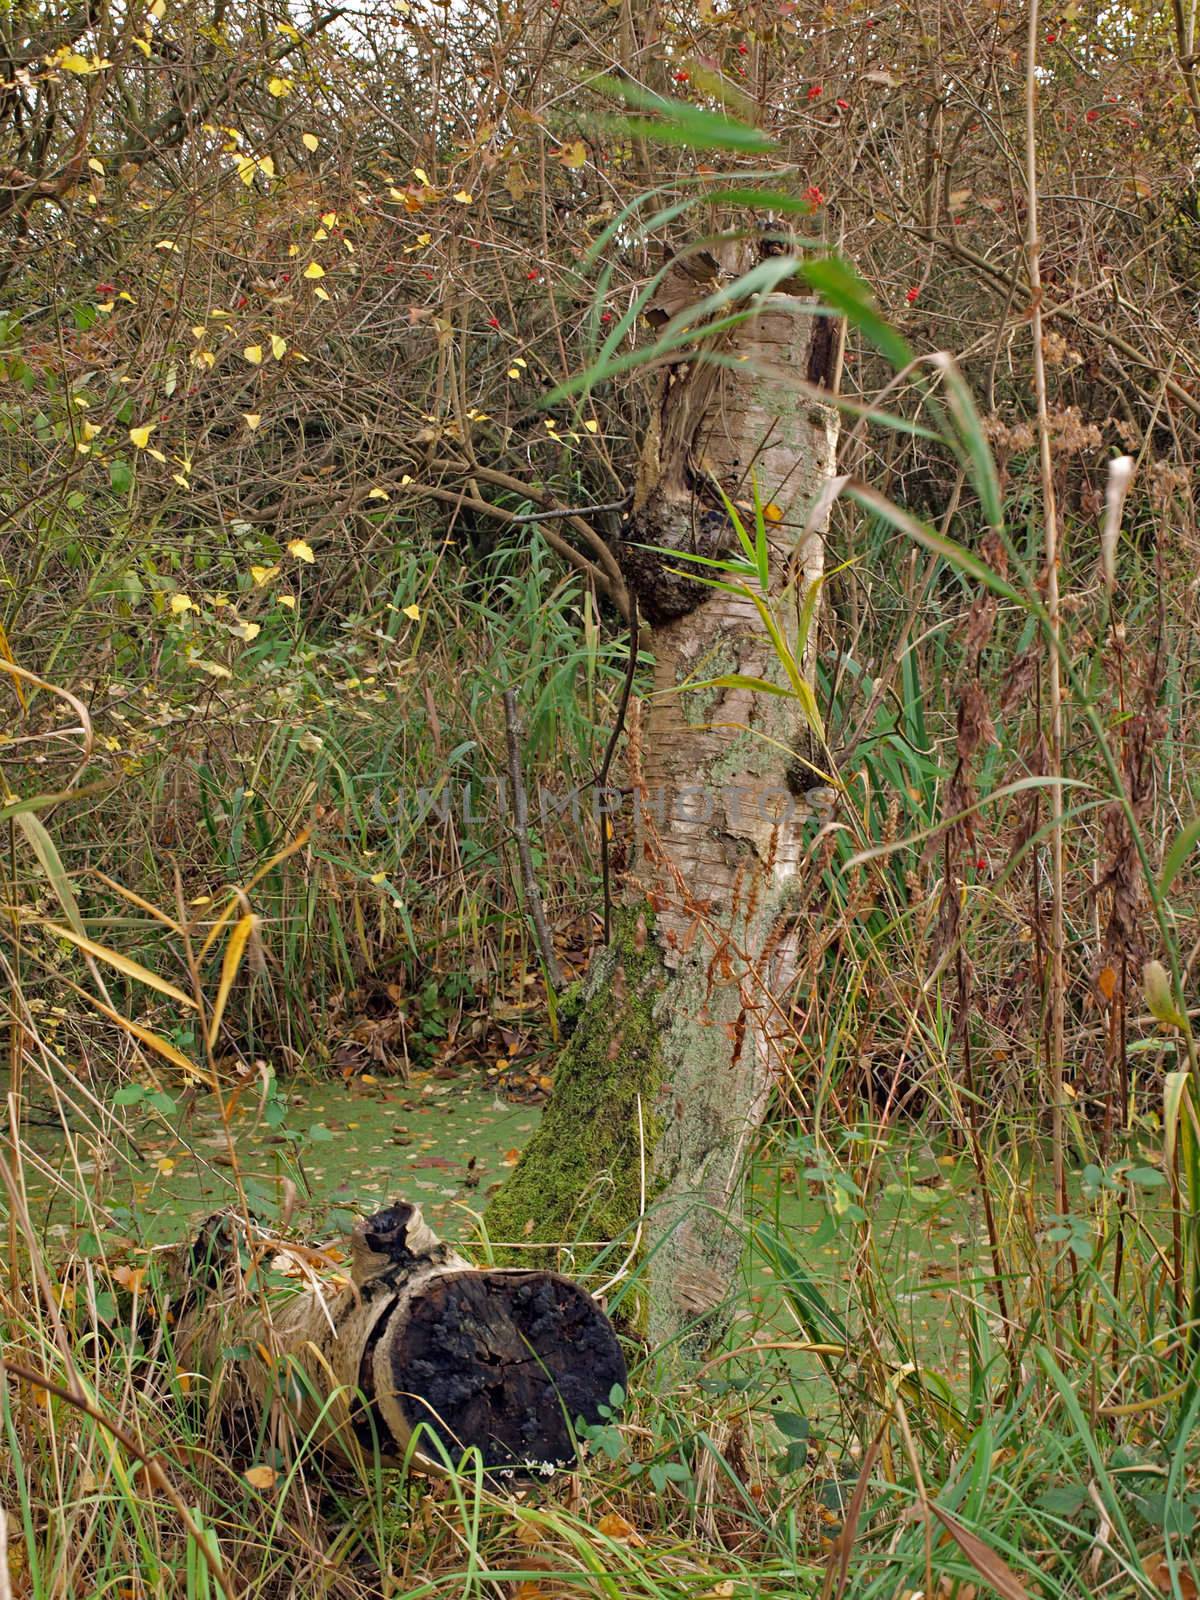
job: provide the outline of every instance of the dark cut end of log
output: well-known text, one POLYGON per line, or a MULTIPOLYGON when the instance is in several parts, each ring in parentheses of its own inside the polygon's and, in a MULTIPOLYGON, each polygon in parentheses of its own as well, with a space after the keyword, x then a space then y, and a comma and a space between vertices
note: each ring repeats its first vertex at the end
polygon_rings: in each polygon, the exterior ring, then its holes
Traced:
MULTIPOLYGON (((572 1463, 576 1454, 573 1430, 579 1418, 590 1424, 597 1423, 615 1385, 626 1386, 626 1366, 615 1334, 604 1312, 583 1289, 560 1275, 546 1272, 459 1271, 439 1275, 416 1297, 390 1351, 390 1368, 398 1401, 412 1429, 421 1423, 438 1435, 452 1460, 474 1445, 488 1468, 530 1470, 572 1463)), ((422 1452, 428 1457, 437 1454, 431 1443, 422 1452)))

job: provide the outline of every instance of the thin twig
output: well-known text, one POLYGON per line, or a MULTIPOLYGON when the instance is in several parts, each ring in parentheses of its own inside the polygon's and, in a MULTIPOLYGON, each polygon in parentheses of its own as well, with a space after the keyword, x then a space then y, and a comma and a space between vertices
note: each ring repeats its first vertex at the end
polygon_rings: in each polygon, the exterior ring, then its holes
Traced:
MULTIPOLYGON (((1063 702, 1059 655, 1060 619, 1058 524, 1048 414, 1046 371, 1043 344, 1043 290, 1040 265, 1037 140, 1037 65, 1039 30, 1039 0, 1031 0, 1028 24, 1025 99, 1026 267, 1031 295, 1031 328, 1044 528, 1044 555, 1047 625, 1051 636, 1048 665, 1049 723, 1052 776, 1061 777, 1063 748, 1063 702)), ((1065 1032, 1064 806, 1061 783, 1050 785, 1051 890, 1049 1000, 1050 1023, 1048 1089, 1051 1102, 1053 1179, 1056 1206, 1062 1215, 1067 1211, 1064 1152, 1063 1079, 1065 1032)))
POLYGON ((548 520, 589 516, 623 510, 628 506, 632 498, 631 492, 616 501, 582 507, 545 509, 529 513, 515 514, 511 517, 511 522, 517 524, 543 522, 548 520))
POLYGON ((563 977, 553 946, 533 865, 528 826, 528 805, 521 764, 521 730, 516 696, 510 688, 502 694, 505 708, 509 775, 513 790, 513 833, 516 840, 524 889, 548 981, 556 992, 563 988, 563 977))

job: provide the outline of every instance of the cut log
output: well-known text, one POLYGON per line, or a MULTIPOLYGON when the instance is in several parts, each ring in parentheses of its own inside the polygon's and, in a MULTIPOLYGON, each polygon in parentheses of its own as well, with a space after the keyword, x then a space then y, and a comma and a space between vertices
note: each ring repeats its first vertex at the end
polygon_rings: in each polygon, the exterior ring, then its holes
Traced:
POLYGON ((234 1214, 211 1218, 194 1244, 177 1257, 176 1352, 179 1365, 208 1379, 216 1404, 229 1413, 265 1416, 354 1462, 362 1457, 439 1472, 473 1446, 492 1471, 542 1471, 574 1461, 576 1422, 597 1423, 615 1385, 625 1387, 626 1368, 614 1330, 600 1306, 577 1284, 551 1271, 475 1268, 431 1232, 416 1205, 398 1201, 354 1227, 349 1276, 329 1272, 329 1259, 261 1234, 234 1214), (267 1315, 253 1277, 281 1253, 308 1281, 267 1315))

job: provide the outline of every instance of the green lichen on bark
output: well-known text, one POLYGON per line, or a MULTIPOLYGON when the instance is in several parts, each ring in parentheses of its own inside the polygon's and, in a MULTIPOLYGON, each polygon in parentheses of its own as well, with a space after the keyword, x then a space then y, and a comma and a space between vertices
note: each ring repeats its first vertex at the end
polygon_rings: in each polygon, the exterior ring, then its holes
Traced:
MULTIPOLYGON (((488 1204, 483 1218, 489 1238, 498 1242, 551 1245, 576 1240, 606 1241, 632 1239, 640 1204, 638 1101, 640 1096, 648 1173, 661 1130, 656 1104, 663 1077, 661 1026, 654 1009, 665 978, 647 910, 635 906, 615 914, 612 944, 595 957, 587 978, 582 1010, 555 1072, 555 1088, 540 1125, 508 1180, 488 1204)), ((550 1258, 533 1249, 496 1250, 504 1264, 533 1266, 550 1258)), ((582 1251, 576 1266, 596 1251, 582 1251)))

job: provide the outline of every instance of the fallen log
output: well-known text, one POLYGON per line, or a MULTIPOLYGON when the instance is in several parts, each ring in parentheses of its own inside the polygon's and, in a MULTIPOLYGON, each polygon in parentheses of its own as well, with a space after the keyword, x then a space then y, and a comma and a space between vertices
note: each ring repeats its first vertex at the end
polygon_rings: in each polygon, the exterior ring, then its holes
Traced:
POLYGON ((208 1381, 213 1401, 232 1415, 249 1413, 290 1424, 294 1435, 338 1452, 346 1461, 374 1460, 439 1472, 473 1446, 489 1470, 544 1471, 574 1461, 576 1422, 597 1423, 614 1385, 626 1385, 626 1366, 612 1326, 598 1304, 579 1285, 551 1271, 476 1268, 433 1234, 416 1206, 398 1201, 356 1225, 351 1237, 350 1272, 329 1275, 327 1258, 271 1240, 233 1214, 209 1219, 193 1246, 177 1254, 171 1272, 178 1290, 174 1308, 177 1363, 208 1381), (281 1302, 257 1290, 265 1257, 282 1251, 302 1274, 302 1286, 281 1302))

